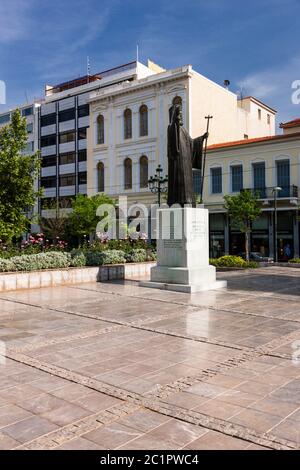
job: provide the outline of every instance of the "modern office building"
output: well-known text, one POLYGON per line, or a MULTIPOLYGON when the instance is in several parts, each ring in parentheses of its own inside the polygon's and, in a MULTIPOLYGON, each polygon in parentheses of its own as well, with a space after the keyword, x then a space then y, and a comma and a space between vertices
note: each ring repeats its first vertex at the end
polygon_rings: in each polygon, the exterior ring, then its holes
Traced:
POLYGON ((210 213, 210 256, 216 257, 226 254, 237 254, 244 251, 244 237, 235 226, 230 225, 224 206, 224 194, 236 194, 244 189, 250 189, 259 195, 262 211, 261 217, 253 223, 253 229, 251 237, 251 250, 260 253, 265 256, 274 256, 275 250, 274 213, 274 192, 276 187, 282 188, 276 192, 277 205, 277 252, 279 261, 294 257, 299 257, 299 223, 300 151, 300 120, 298 119, 281 125, 284 134, 274 136, 222 143, 210 146, 208 150, 204 190, 204 202, 210 213))
POLYGON ((108 90, 112 87, 122 85, 146 76, 154 72, 136 61, 91 76, 89 75, 53 86, 47 85, 45 89, 45 98, 40 110, 40 143, 42 162, 41 180, 40 184, 44 189, 44 196, 41 201, 41 214, 45 217, 51 216, 55 206, 65 208, 69 205, 71 198, 78 194, 88 194, 87 177, 87 133, 90 122, 90 113, 89 96, 95 90, 108 90))

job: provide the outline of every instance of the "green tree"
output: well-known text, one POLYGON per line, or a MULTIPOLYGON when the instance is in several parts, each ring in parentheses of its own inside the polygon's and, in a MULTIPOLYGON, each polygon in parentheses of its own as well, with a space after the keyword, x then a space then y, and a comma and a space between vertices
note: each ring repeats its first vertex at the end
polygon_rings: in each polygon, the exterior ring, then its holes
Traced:
POLYGON ((108 196, 102 193, 94 196, 89 197, 84 195, 79 194, 72 202, 72 211, 68 219, 70 232, 75 235, 82 239, 83 235, 84 236, 94 237, 96 230, 97 225, 101 218, 96 213, 99 206, 106 204, 115 205, 114 201, 108 196))
POLYGON ((27 141, 26 119, 21 117, 20 111, 16 110, 12 115, 11 119, 11 123, 0 129, 0 237, 3 241, 8 242, 15 236, 19 236, 29 229, 30 221, 28 213, 31 211, 40 192, 34 189, 34 184, 35 180, 38 176, 40 168, 39 154, 30 155, 24 155, 26 147, 27 141))
POLYGON ((233 224, 237 225, 240 231, 245 234, 245 248, 246 260, 249 261, 249 245, 250 235, 252 228, 252 223, 260 216, 261 212, 258 201, 258 197, 249 190, 242 190, 238 195, 232 196, 227 195, 224 197, 225 203, 225 207, 233 224))

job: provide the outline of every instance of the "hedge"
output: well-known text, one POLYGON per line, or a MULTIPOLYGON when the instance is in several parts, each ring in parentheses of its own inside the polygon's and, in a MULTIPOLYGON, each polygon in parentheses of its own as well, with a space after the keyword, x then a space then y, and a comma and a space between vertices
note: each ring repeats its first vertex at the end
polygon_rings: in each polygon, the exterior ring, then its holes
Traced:
POLYGON ((287 262, 289 263, 296 264, 300 264, 300 258, 294 258, 292 259, 291 259, 287 262))
POLYGON ((121 250, 107 250, 103 251, 89 250, 83 251, 79 249, 71 252, 47 252, 29 255, 15 256, 9 259, 0 258, 0 272, 30 271, 46 269, 59 269, 71 267, 96 266, 107 264, 123 264, 127 262, 141 262, 155 259, 155 255, 151 250, 137 249, 133 249, 128 254, 121 250))

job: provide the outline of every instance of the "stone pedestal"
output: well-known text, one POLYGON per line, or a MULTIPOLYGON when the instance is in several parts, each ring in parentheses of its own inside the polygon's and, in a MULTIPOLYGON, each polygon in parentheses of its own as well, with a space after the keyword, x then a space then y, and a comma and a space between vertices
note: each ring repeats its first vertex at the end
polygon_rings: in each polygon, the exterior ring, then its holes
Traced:
POLYGON ((209 265, 209 231, 208 210, 201 208, 171 208, 169 209, 159 209, 157 213, 158 222, 157 233, 157 256, 158 258, 157 265, 151 269, 151 281, 139 283, 145 287, 150 287, 185 292, 189 293, 224 287, 227 285, 226 281, 216 281, 216 271, 215 267, 209 265))

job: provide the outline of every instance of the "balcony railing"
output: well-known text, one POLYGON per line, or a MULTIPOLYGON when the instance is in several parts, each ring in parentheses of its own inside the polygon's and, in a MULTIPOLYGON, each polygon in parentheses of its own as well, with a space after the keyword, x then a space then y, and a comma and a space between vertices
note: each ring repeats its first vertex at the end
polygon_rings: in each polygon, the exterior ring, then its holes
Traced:
MULTIPOLYGON (((295 185, 291 185, 293 186, 282 186, 282 187, 281 191, 278 191, 277 196, 278 200, 280 198, 298 198, 299 196, 299 188, 295 185)), ((259 199, 273 199, 274 197, 274 189, 273 187, 269 187, 267 188, 245 188, 245 190, 249 190, 253 194, 257 195, 259 199)))

